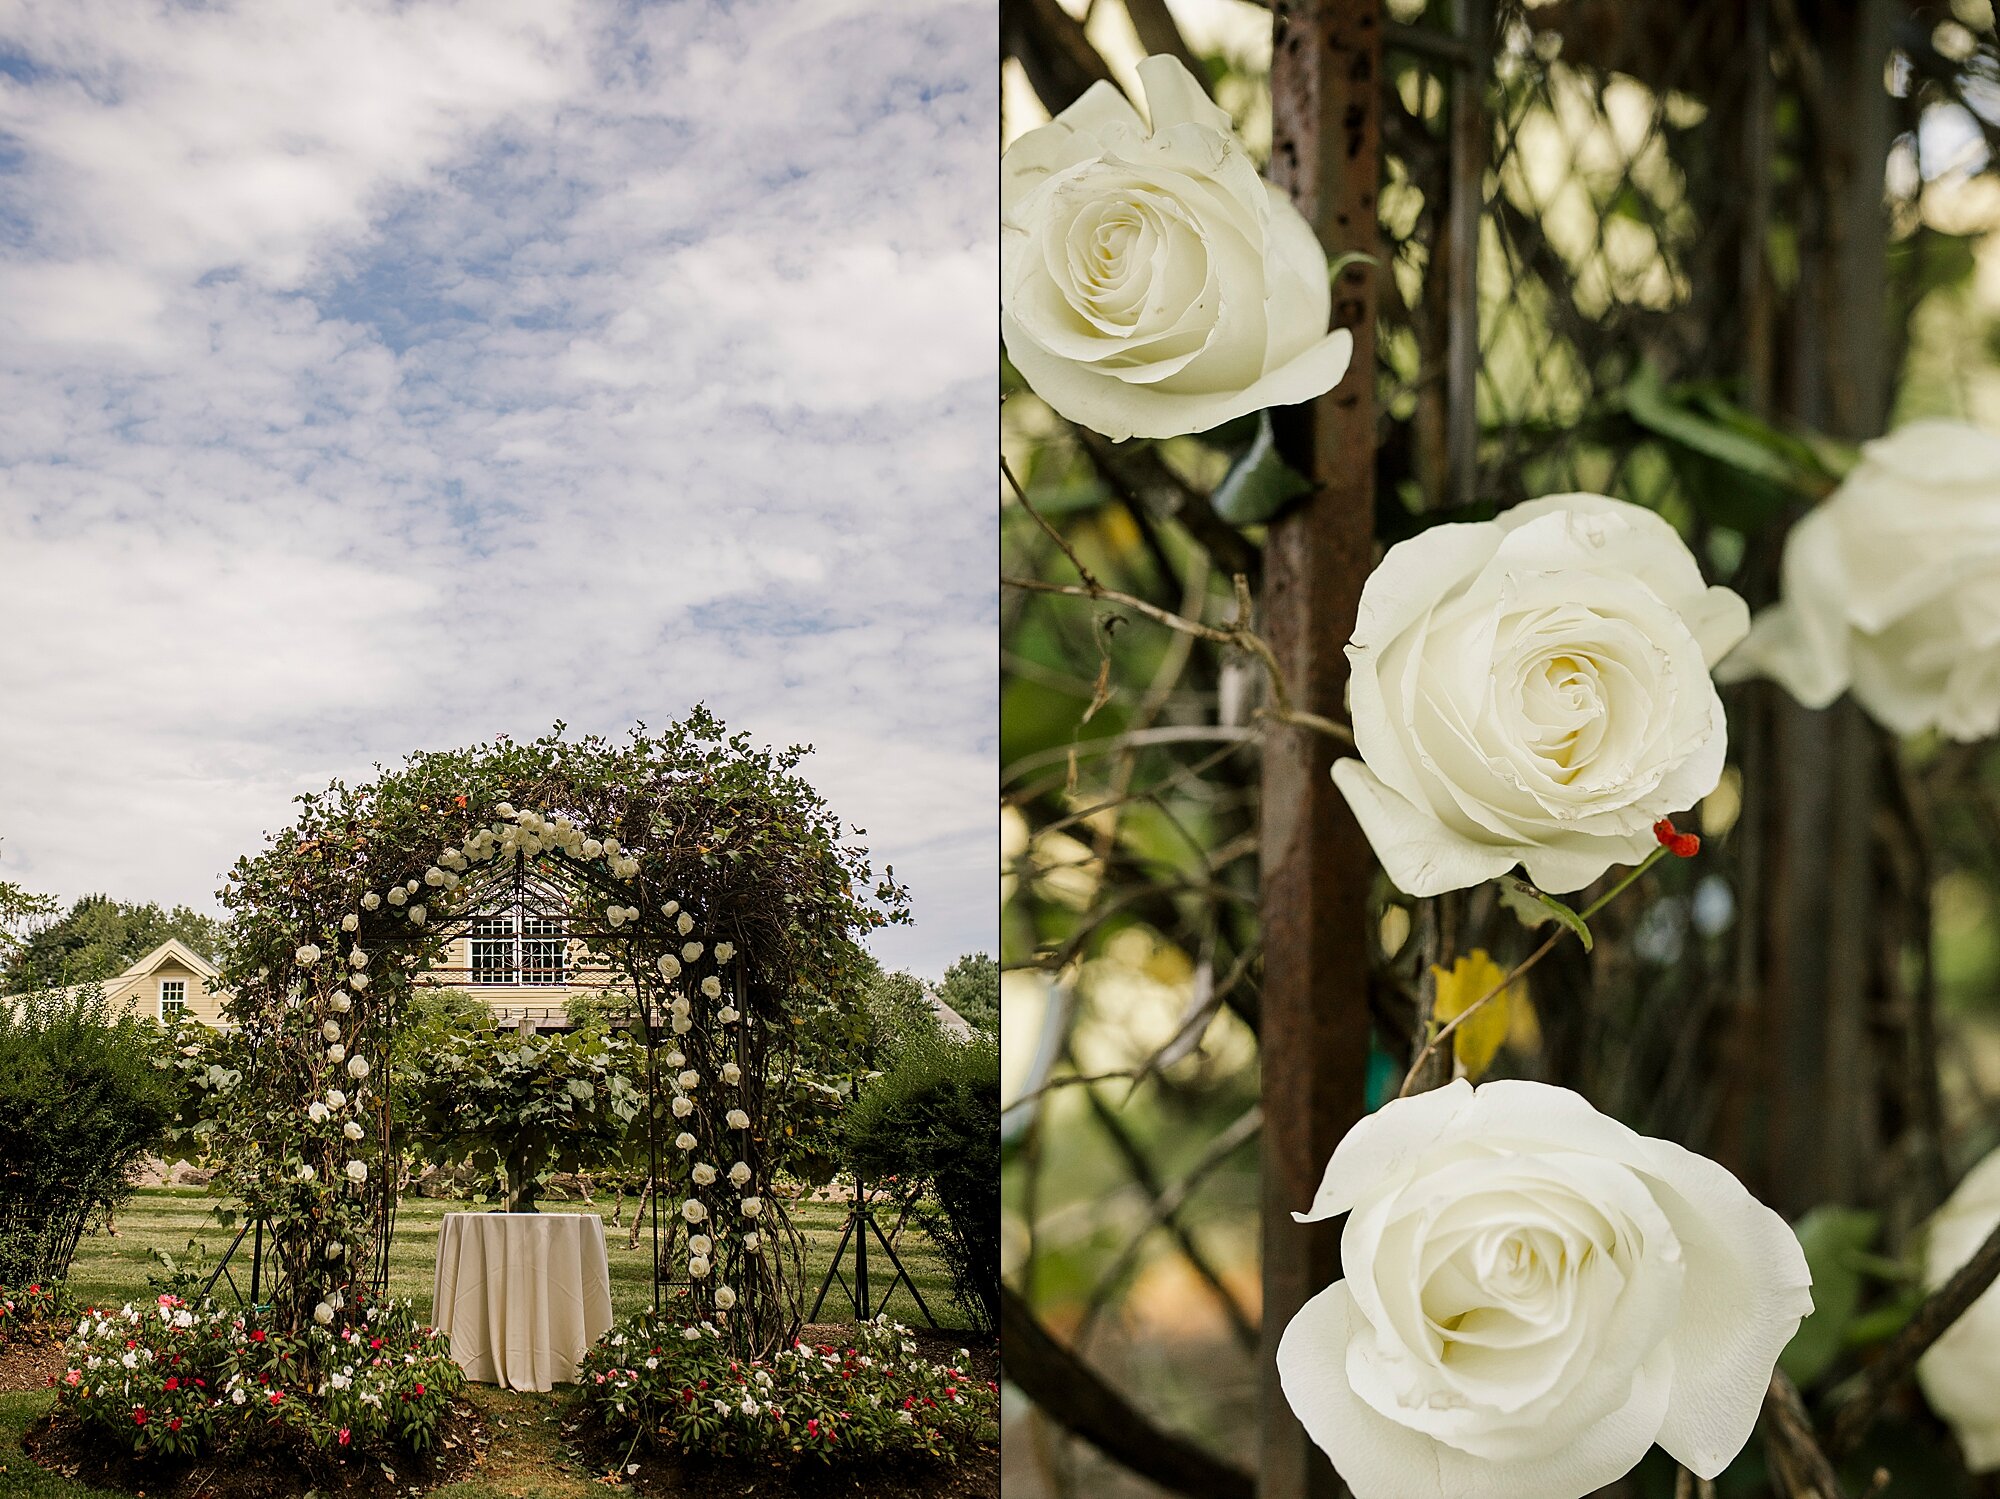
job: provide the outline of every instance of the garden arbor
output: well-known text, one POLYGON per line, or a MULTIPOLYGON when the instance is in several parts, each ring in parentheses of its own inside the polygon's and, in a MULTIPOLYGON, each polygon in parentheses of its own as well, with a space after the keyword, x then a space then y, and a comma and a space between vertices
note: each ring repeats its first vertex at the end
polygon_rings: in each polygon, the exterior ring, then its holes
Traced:
POLYGON ((390 1101, 398 1034, 413 991, 455 938, 492 910, 518 911, 536 962, 599 979, 629 996, 646 1055, 639 1128, 658 1194, 653 1241, 656 1310, 670 1293, 675 1315, 716 1320, 745 1351, 769 1351, 798 1326, 802 1245, 771 1185, 794 1139, 788 1120, 798 1072, 796 1036, 806 1012, 845 986, 861 961, 860 935, 906 914, 904 893, 886 873, 880 883, 797 767, 806 750, 760 751, 700 710, 663 733, 636 731, 624 743, 552 733, 539 741, 415 755, 369 784, 300 798, 301 818, 236 867, 223 897, 237 919, 223 975, 254 1058, 221 1118, 217 1141, 228 1183, 273 1230, 276 1315, 286 1328, 345 1320, 349 1306, 384 1289, 397 1190, 399 1134, 390 1101))

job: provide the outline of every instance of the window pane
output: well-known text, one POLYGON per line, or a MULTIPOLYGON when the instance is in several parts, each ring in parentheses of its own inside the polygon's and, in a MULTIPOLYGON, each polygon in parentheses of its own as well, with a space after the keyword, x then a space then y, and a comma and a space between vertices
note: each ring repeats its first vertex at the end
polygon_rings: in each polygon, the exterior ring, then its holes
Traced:
POLYGON ((562 923, 555 919, 524 915, 522 919, 522 984, 555 986, 563 984, 567 942, 562 936, 562 923))

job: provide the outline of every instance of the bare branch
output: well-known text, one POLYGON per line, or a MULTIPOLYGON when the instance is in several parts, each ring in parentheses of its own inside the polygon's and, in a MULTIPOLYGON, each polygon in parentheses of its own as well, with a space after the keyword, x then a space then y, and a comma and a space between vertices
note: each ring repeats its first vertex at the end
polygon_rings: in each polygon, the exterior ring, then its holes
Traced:
POLYGON ((1048 1333, 1022 1298, 1004 1283, 1001 1289, 1002 1364, 1006 1375, 1058 1425, 1090 1442, 1119 1463, 1170 1492, 1194 1499, 1254 1499, 1255 1481, 1249 1472, 1216 1456, 1181 1436, 1163 1429, 1048 1333))
POLYGON ((1815 1437, 1810 1417, 1795 1385, 1781 1369, 1774 1370, 1763 1405, 1763 1426, 1772 1468, 1788 1499, 1845 1499, 1836 1471, 1815 1437))

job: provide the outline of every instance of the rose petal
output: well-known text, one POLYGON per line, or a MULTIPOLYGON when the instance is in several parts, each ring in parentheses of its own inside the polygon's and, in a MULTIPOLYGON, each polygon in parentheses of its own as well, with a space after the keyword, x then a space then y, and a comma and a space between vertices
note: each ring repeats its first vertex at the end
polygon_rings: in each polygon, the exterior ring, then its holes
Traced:
POLYGON ((1474 841, 1457 833, 1389 787, 1360 759, 1336 760, 1331 772, 1393 885, 1410 896, 1432 896, 1475 885, 1505 873, 1519 861, 1524 850, 1474 841))

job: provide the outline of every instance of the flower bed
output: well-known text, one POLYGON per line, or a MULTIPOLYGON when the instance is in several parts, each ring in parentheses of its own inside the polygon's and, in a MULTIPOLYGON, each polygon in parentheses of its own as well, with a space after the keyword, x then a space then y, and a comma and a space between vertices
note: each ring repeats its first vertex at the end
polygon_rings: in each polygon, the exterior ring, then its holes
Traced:
POLYGON ((638 1449, 696 1457, 777 1459, 824 1463, 915 1457, 953 1462, 964 1448, 990 1436, 997 1423, 998 1386, 973 1375, 963 1351, 951 1365, 924 1360, 907 1329, 882 1317, 861 1327, 852 1346, 796 1344, 767 1360, 737 1358, 714 1323, 680 1325, 642 1313, 615 1328, 586 1355, 576 1385, 586 1412, 608 1432, 638 1449))
POLYGON ((65 1336, 76 1314, 74 1299, 64 1284, 32 1283, 14 1290, 0 1285, 0 1345, 11 1343, 35 1344, 60 1340, 65 1336))
POLYGON ((302 1448, 336 1457, 361 1452, 424 1454, 433 1448, 465 1382, 444 1336, 416 1322, 401 1303, 367 1309, 357 1324, 290 1337, 268 1330, 239 1313, 194 1308, 171 1294, 150 1305, 84 1313, 65 1347, 67 1364, 57 1377, 55 1418, 134 1456, 187 1457, 253 1449, 302 1448))

